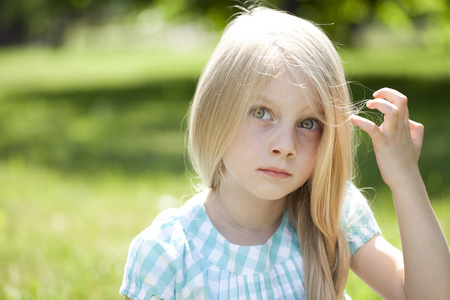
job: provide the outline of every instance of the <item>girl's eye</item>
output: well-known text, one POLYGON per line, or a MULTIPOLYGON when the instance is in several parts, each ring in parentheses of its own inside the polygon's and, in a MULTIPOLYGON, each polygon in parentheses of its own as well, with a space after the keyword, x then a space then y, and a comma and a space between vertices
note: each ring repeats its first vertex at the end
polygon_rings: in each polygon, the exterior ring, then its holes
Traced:
POLYGON ((308 129, 311 130, 318 129, 320 128, 320 124, 317 120, 311 119, 307 119, 300 122, 299 126, 302 128, 308 129))
POLYGON ((250 112, 252 116, 258 119, 262 119, 269 120, 272 118, 270 112, 266 109, 262 107, 254 107, 256 108, 252 108, 250 112))

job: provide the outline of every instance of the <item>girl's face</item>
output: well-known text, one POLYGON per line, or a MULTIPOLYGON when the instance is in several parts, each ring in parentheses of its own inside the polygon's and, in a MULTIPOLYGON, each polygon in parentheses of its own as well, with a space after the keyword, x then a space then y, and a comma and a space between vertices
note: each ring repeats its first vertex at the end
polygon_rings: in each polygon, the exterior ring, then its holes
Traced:
POLYGON ((289 83, 286 75, 269 80, 249 112, 246 121, 225 153, 223 159, 225 168, 224 175, 221 181, 221 187, 228 191, 232 191, 246 198, 272 200, 282 199, 288 194, 296 190, 308 180, 312 173, 316 155, 322 132, 321 125, 314 115, 299 87, 289 83))

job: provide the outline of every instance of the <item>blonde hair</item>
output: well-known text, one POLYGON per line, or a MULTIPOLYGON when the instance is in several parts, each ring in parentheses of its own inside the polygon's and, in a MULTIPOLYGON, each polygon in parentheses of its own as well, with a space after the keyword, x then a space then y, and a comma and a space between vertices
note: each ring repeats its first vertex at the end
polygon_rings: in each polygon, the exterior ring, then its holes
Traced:
POLYGON ((294 84, 301 86, 311 106, 323 124, 322 138, 318 149, 315 168, 310 179, 296 191, 288 195, 290 215, 295 224, 299 238, 305 269, 305 286, 307 299, 338 299, 342 297, 347 279, 350 260, 349 249, 340 222, 340 215, 346 184, 352 175, 352 133, 348 118, 350 114, 350 99, 341 61, 333 44, 321 29, 307 21, 284 12, 258 7, 246 11, 230 22, 209 62, 201 75, 191 107, 189 127, 189 149, 194 168, 206 186, 215 189, 219 189, 223 171, 222 158, 230 143, 244 123, 253 102, 268 80, 287 72, 294 84))

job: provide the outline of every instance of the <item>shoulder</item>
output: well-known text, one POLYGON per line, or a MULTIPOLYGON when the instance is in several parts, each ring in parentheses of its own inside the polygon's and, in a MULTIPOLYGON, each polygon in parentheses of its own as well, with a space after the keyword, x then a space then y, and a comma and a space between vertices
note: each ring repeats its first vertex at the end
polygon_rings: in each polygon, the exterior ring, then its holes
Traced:
POLYGON ((346 190, 342 210, 341 219, 345 227, 351 226, 354 222, 358 222, 365 214, 372 214, 372 212, 368 202, 364 195, 361 192, 353 183, 347 183, 346 190))
POLYGON ((352 183, 348 183, 342 211, 341 220, 342 227, 345 233, 350 249, 352 255, 363 245, 375 235, 381 233, 381 231, 377 223, 374 215, 367 200, 357 187, 355 187, 352 183))
POLYGON ((143 258, 154 260, 161 256, 170 256, 175 259, 178 254, 177 252, 183 245, 185 241, 185 236, 182 228, 180 224, 180 218, 179 209, 170 209, 162 212, 156 217, 150 226, 133 239, 130 246, 130 253, 133 249, 137 255, 145 256, 143 258))
POLYGON ((172 234, 179 229, 180 213, 179 209, 172 209, 164 210, 156 216, 151 225, 138 235, 134 240, 138 240, 142 242, 151 243, 155 242, 159 243, 168 244, 173 244, 177 242, 173 240, 172 234))
POLYGON ((176 271, 176 262, 182 253, 183 243, 184 245, 182 229, 179 225, 179 214, 177 209, 171 209, 163 212, 158 215, 150 226, 134 238, 130 244, 121 291, 121 295, 126 295, 132 299, 139 299, 150 298, 156 295, 162 297, 171 288, 176 271))
POLYGON ((123 280, 120 292, 132 299, 147 299, 156 296, 163 298, 172 298, 175 286, 175 282, 178 272, 182 271, 183 261, 186 254, 186 246, 188 242, 182 222, 186 214, 189 214, 191 210, 195 209, 199 204, 192 199, 180 208, 166 210, 160 213, 153 221, 151 225, 135 237, 130 244, 123 280))
MULTIPOLYGON (((184 236, 182 227, 180 225, 180 218, 179 209, 170 209, 159 213, 150 226, 135 237, 130 244, 130 254, 150 256, 154 259, 156 254, 165 255, 167 250, 172 250, 179 247, 179 245, 183 243, 184 236)), ((167 252, 172 254, 172 251, 167 252)))

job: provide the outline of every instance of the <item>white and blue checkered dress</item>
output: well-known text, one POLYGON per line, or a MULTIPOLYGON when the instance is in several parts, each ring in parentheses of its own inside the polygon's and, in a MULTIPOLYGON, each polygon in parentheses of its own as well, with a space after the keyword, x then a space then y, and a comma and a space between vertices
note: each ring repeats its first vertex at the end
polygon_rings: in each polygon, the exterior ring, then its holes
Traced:
MULTIPOLYGON (((136 237, 131 243, 120 293, 132 299, 281 299, 304 299, 303 266, 298 239, 294 226, 286 213, 278 229, 265 245, 251 246, 241 246, 229 243, 216 229, 208 218, 203 204, 208 191, 196 195, 185 203, 181 208, 167 210, 159 214, 150 226, 136 237)), ((347 233, 347 237, 352 254, 380 230, 365 199, 354 186, 350 186, 347 193, 342 222, 347 233)))

